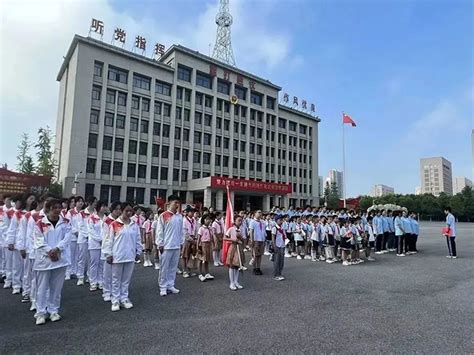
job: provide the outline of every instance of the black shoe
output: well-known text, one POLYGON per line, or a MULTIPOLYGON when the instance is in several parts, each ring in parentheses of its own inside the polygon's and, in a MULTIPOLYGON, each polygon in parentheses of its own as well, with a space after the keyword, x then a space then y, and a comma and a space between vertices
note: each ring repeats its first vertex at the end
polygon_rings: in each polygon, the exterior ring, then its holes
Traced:
POLYGON ((6 276, 1 276, 0 279, 0 283, 4 283, 6 278, 6 276))
POLYGON ((258 273, 258 269, 253 269, 253 274, 256 275, 260 275, 258 273))
POLYGON ((258 269, 257 270, 257 275, 263 275, 263 273, 260 268, 258 269))
POLYGON ((23 296, 22 297, 21 302, 24 303, 30 302, 30 298, 29 295, 25 295, 23 296))
POLYGON ((72 279, 77 279, 77 275, 75 274, 71 274, 70 277, 72 279))

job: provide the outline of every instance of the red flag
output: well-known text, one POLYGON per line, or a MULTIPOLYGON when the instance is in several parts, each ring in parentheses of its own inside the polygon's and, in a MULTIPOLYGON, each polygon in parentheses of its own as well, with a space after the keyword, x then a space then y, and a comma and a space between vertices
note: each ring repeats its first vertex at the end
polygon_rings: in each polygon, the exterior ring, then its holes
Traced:
POLYGON ((225 225, 225 229, 226 231, 233 226, 234 220, 234 213, 231 198, 229 187, 227 185, 227 203, 226 212, 225 225))
POLYGON ((350 124, 353 126, 351 127, 356 127, 356 124, 354 120, 348 115, 344 113, 343 114, 343 124, 350 124))

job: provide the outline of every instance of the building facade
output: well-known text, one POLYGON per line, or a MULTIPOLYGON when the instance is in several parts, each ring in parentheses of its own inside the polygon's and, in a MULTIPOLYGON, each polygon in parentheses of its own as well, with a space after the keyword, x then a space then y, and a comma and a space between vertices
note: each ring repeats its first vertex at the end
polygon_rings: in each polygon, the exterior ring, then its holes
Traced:
POLYGON ((465 177, 455 177, 454 179, 453 190, 453 194, 461 193, 464 188, 467 187, 472 187, 472 181, 469 179, 465 177))
POLYGON ((278 104, 278 96, 281 88, 275 84, 179 45, 174 45, 157 61, 97 40, 75 35, 57 78, 60 83, 59 105, 56 132, 56 157, 59 164, 59 178, 66 194, 72 190, 76 173, 78 177, 77 194, 94 195, 103 200, 130 200, 140 204, 153 205, 156 197, 164 198, 175 192, 186 203, 200 202, 223 210, 226 185, 230 185, 235 208, 268 208, 272 205, 289 206, 318 205, 318 117, 278 104))
POLYGON ((453 192, 453 186, 451 162, 442 157, 436 157, 432 158, 422 158, 420 161, 420 167, 421 189, 422 194, 428 193, 437 196, 442 192, 452 196, 453 192))
POLYGON ((338 194, 340 199, 342 199, 344 195, 343 174, 342 172, 334 169, 330 169, 332 170, 329 170, 328 175, 326 179, 326 183, 330 186, 334 183, 335 183, 338 190, 338 194))
POLYGON ((372 196, 375 197, 380 197, 391 194, 394 194, 394 188, 381 184, 377 184, 376 186, 375 184, 372 190, 372 196))

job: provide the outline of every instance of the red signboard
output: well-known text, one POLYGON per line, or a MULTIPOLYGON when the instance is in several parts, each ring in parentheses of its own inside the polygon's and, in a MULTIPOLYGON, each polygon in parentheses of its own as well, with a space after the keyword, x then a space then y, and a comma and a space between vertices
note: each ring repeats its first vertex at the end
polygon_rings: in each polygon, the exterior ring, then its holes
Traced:
POLYGON ((224 177, 212 176, 211 179, 211 188, 220 188, 225 189, 228 185, 230 190, 252 191, 257 192, 277 194, 288 194, 292 192, 292 188, 291 184, 283 184, 250 180, 224 177))
POLYGON ((0 168, 0 193, 23 193, 27 192, 42 193, 48 189, 50 182, 50 177, 48 176, 29 175, 10 171, 4 168, 0 168))

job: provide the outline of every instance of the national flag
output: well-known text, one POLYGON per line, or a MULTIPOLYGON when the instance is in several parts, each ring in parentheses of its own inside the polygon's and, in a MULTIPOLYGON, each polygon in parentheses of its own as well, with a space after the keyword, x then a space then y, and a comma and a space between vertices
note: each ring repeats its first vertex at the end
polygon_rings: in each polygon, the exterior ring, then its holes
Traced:
POLYGON ((343 124, 350 124, 353 126, 351 127, 356 127, 356 124, 354 120, 348 115, 344 113, 343 114, 343 124))

